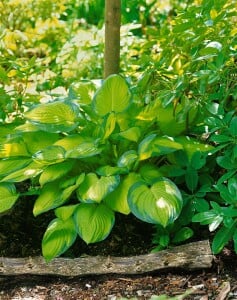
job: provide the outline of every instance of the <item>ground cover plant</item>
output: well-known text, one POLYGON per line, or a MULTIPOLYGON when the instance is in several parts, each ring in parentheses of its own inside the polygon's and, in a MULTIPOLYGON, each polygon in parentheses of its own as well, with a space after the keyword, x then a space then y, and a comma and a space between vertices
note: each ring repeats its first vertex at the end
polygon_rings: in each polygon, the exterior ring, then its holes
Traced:
MULTIPOLYGON (((1 44, 0 76, 1 80, 0 189, 1 195, 0 212, 4 213, 13 207, 20 196, 35 198, 33 213, 35 217, 53 209, 55 216, 46 229, 42 242, 42 252, 47 261, 64 253, 80 237, 88 244, 103 240, 111 233, 117 214, 133 214, 139 219, 154 225, 154 252, 197 236, 205 224, 214 234, 212 246, 213 253, 219 253, 231 239, 237 252, 236 202, 237 178, 237 123, 236 108, 237 104, 236 69, 236 4, 230 0, 216 1, 212 0, 181 4, 177 2, 174 13, 165 13, 158 23, 156 11, 143 4, 146 13, 132 16, 128 7, 124 8, 124 22, 136 20, 135 24, 128 23, 122 26, 121 75, 113 75, 101 81, 103 53, 103 22, 96 26, 88 19, 74 13, 79 4, 75 1, 65 1, 61 4, 39 0, 33 11, 28 0, 21 4, 11 1, 9 8, 18 16, 18 10, 24 8, 24 13, 18 17, 2 19, 3 37, 1 44), (27 189, 20 192, 15 188, 27 181, 27 189), (34 49, 29 47, 33 37, 34 49), (59 42, 54 42, 59 34, 61 38, 59 42), (44 18, 38 18, 45 10, 44 18)), ((86 1, 83 5, 83 10, 96 11, 95 2, 86 1)))

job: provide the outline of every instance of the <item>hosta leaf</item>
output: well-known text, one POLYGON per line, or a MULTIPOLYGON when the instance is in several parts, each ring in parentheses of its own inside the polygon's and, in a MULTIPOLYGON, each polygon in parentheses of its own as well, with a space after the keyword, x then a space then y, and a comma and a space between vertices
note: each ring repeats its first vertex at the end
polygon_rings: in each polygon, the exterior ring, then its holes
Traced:
POLYGON ((17 194, 14 184, 10 183, 6 183, 2 182, 4 183, 0 183, 0 213, 4 212, 8 210, 14 205, 17 200, 19 196, 19 194, 17 194))
POLYGON ((69 172, 72 168, 74 164, 74 161, 67 161, 53 165, 47 167, 40 176, 39 181, 41 186, 43 186, 45 183, 53 181, 60 178, 69 172))
POLYGON ((143 221, 150 223, 156 224, 160 224, 164 227, 173 222, 179 215, 181 211, 183 203, 181 193, 173 182, 168 179, 163 177, 157 180, 151 187, 147 186, 144 182, 139 182, 134 184, 130 189, 128 195, 128 203, 130 208, 132 212, 135 216, 143 221))
POLYGON ((53 102, 44 104, 40 104, 35 107, 29 111, 25 113, 25 118, 35 125, 41 130, 49 132, 56 132, 60 131, 67 132, 71 131, 76 128, 78 124, 77 120, 79 113, 78 107, 74 104, 69 102, 64 101, 57 101, 53 102))
POLYGON ((84 178, 85 177, 81 174, 78 178, 79 185, 76 181, 75 183, 76 178, 72 178, 74 179, 71 183, 71 184, 64 188, 60 187, 60 182, 56 181, 47 183, 42 187, 41 192, 41 193, 37 199, 36 199, 33 210, 33 214, 36 216, 51 209, 55 208, 65 203, 80 184, 80 178, 84 178))
POLYGON ((82 135, 77 134, 75 135, 70 135, 59 140, 54 143, 54 145, 60 146, 64 148, 67 152, 68 151, 72 150, 76 148, 80 145, 84 143, 90 142, 94 142, 93 141, 91 138, 82 136, 82 135))
POLYGON ((65 149, 60 146, 56 146, 49 146, 35 153, 32 157, 34 161, 40 164, 44 165, 48 165, 57 163, 61 162, 65 160, 65 149))
POLYGON ((53 143, 57 141, 59 136, 57 133, 53 133, 41 131, 38 131, 34 132, 27 132, 23 133, 23 139, 27 146, 28 151, 32 154, 33 154, 40 150, 52 145, 53 143))
POLYGON ((68 220, 55 219, 51 222, 47 228, 42 241, 42 251, 44 258, 48 261, 62 254, 75 242, 77 235, 77 233, 74 221, 72 218, 66 219, 68 220))
POLYGON ((103 204, 89 204, 83 203, 79 205, 74 214, 74 216, 76 223, 77 230, 79 235, 87 244, 92 243, 98 242, 104 240, 108 236, 111 231, 114 224, 115 218, 113 211, 103 204))
POLYGON ((138 155, 136 151, 134 150, 130 150, 123 153, 123 154, 118 160, 117 165, 120 167, 125 167, 129 169, 132 168, 137 161, 138 159, 138 155))
POLYGON ((128 205, 128 192, 130 188, 134 183, 138 182, 141 178, 139 174, 135 173, 129 173, 120 183, 116 189, 110 193, 104 198, 103 202, 114 211, 119 212, 126 215, 130 213, 130 209, 128 205))
POLYGON ((163 177, 163 175, 159 168, 154 165, 150 164, 145 164, 140 168, 139 172, 142 177, 146 182, 146 183, 151 184, 157 180, 158 178, 163 177))
POLYGON ((32 161, 32 159, 22 158, 13 158, 15 159, 10 159, 0 160, 0 177, 5 176, 14 172, 25 167, 31 163, 32 161))
POLYGON ((120 179, 119 175, 104 177, 106 176, 102 176, 99 179, 95 173, 90 173, 86 175, 84 180, 78 189, 77 192, 78 199, 83 202, 98 202, 99 204, 104 197, 115 189, 119 183, 120 179))
POLYGON ((155 134, 151 134, 141 141, 138 148, 139 159, 142 160, 148 159, 148 158, 156 156, 156 157, 162 155, 168 154, 178 150, 183 149, 182 145, 179 143, 174 141, 174 139, 166 136, 160 137, 155 134))
POLYGON ((77 205, 69 205, 60 207, 55 209, 55 214, 57 217, 58 218, 64 221, 68 219, 72 216, 79 204, 75 204, 77 205))
POLYGON ((119 135, 120 136, 126 139, 131 141, 136 142, 138 141, 141 135, 141 131, 139 127, 132 127, 128 129, 128 130, 120 132, 119 135))
POLYGON ((106 139, 111 135, 115 128, 116 122, 116 115, 113 111, 112 113, 110 113, 106 119, 104 126, 104 134, 103 139, 106 139))
POLYGON ((0 145, 0 158, 13 157, 17 157, 22 156, 29 157, 30 155, 25 144, 23 140, 19 138, 20 139, 14 139, 1 144, 0 145))
POLYGON ((104 81, 101 87, 97 92, 93 100, 93 105, 95 110, 100 116, 104 116, 108 113, 113 112, 117 113, 126 110, 130 104, 131 94, 125 79, 119 75, 111 75, 104 81))
POLYGON ((18 168, 16 171, 12 172, 0 180, 3 181, 16 182, 20 182, 24 181, 28 179, 31 179, 35 177, 41 173, 44 169, 44 167, 34 162, 32 162, 26 165, 26 166, 19 169, 19 165, 18 168))
POLYGON ((78 158, 76 159, 91 157, 96 155, 102 152, 102 149, 97 147, 93 142, 86 142, 81 144, 75 148, 71 150, 67 151, 66 156, 68 158, 78 158))
POLYGON ((128 169, 125 167, 113 167, 108 165, 100 167, 96 171, 96 173, 101 176, 110 176, 115 175, 126 174, 128 173, 128 169))

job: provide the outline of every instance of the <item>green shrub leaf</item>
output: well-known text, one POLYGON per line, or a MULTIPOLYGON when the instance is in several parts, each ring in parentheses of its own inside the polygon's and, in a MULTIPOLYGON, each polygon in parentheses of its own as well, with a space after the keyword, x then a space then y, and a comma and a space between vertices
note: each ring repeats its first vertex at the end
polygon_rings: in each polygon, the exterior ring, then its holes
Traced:
POLYGON ((74 216, 76 223, 77 230, 79 235, 87 244, 92 243, 98 242, 104 240, 109 234, 114 224, 115 218, 113 211, 103 204, 89 204, 83 203, 79 205, 74 214, 74 216))
POLYGON ((60 146, 49 146, 35 153, 32 157, 34 161, 40 164, 47 165, 53 164, 61 162, 65 160, 65 149, 60 146))
POLYGON ((84 180, 80 186, 77 190, 77 195, 79 200, 83 202, 91 203, 92 202, 96 202, 98 203, 102 201, 102 199, 116 188, 120 181, 120 177, 118 175, 112 176, 101 176, 99 179, 95 173, 90 173, 86 175, 84 180))
POLYGON ((29 111, 25 113, 25 118, 35 125, 41 130, 49 132, 56 132, 60 131, 67 132, 71 131, 76 128, 78 124, 77 120, 79 113, 78 107, 74 104, 69 102, 64 101, 57 101, 53 102, 44 104, 40 104, 29 111))
POLYGON ((127 84, 125 79, 119 75, 111 75, 104 81, 101 87, 97 92, 93 100, 93 105, 95 110, 100 116, 104 116, 108 113, 114 112, 116 113, 121 112, 127 109, 130 103, 131 95, 127 84))
POLYGON ((66 220, 56 219, 52 220, 48 227, 47 228, 42 241, 42 251, 44 258, 48 261, 62 254, 73 244, 76 239, 77 235, 77 233, 74 221, 72 218, 70 218, 66 220))
POLYGON ((4 183, 0 183, 0 196, 1 194, 0 201, 0 213, 2 213, 9 210, 14 205, 17 200, 19 196, 16 191, 15 185, 11 183, 3 182, 4 183))
POLYGON ((149 223, 158 224, 162 225, 164 227, 173 222, 179 215, 181 211, 183 203, 182 197, 180 192, 176 186, 173 182, 166 178, 163 177, 159 179, 150 187, 143 182, 139 182, 134 184, 130 189, 128 195, 128 203, 131 210, 134 215, 141 220, 149 223))

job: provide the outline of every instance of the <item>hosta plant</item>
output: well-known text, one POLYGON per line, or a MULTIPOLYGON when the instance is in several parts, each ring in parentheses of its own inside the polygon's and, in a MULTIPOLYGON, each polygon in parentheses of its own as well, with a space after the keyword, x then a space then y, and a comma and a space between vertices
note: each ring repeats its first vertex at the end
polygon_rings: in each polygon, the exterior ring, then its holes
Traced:
MULTIPOLYGON (((124 78, 119 75, 112 75, 106 79, 95 93, 92 83, 84 82, 71 86, 68 97, 50 102, 36 105, 24 113, 25 123, 7 131, 1 136, 0 153, 0 188, 3 195, 0 205, 1 212, 8 210, 13 206, 19 196, 15 188, 14 183, 31 180, 31 191, 25 193, 35 193, 36 198, 32 212, 37 216, 50 210, 54 210, 55 217, 48 226, 42 240, 42 251, 44 256, 48 261, 66 251, 74 242, 78 236, 88 244, 104 240, 112 230, 115 220, 115 212, 126 214, 132 213, 140 220, 166 228, 178 218, 183 208, 183 201, 181 193, 176 184, 167 177, 167 170, 162 171, 161 167, 167 159, 177 152, 191 153, 186 147, 190 142, 183 137, 179 139, 164 135, 157 124, 157 103, 153 102, 147 104, 142 100, 133 99, 131 89, 124 78)), ((200 166, 193 165, 194 171, 200 166)))

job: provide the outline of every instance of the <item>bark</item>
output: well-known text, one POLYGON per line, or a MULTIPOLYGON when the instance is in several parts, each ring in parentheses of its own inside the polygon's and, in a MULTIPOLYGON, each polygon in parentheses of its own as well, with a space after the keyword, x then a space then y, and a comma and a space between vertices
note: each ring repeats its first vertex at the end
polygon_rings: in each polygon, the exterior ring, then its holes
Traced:
POLYGON ((105 0, 105 40, 104 63, 104 79, 110 75, 119 73, 120 55, 120 34, 121 12, 121 0, 105 0))
POLYGON ((163 270, 161 271, 180 268, 178 269, 191 270, 209 268, 212 266, 213 255, 210 248, 209 241, 199 241, 155 253, 129 257, 113 257, 91 256, 72 259, 66 258, 56 258, 47 264, 42 257, 22 258, 0 258, 0 275, 21 275, 25 274, 38 275, 77 276, 107 274, 141 274, 154 271, 163 270))

